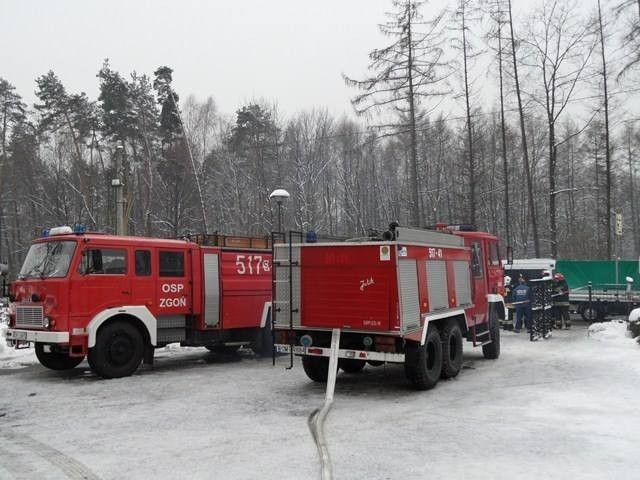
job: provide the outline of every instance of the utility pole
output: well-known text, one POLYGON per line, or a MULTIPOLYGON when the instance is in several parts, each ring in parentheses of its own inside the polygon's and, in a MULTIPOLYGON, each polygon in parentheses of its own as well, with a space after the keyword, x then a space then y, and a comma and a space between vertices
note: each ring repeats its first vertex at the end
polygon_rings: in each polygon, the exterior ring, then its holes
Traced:
POLYGON ((124 185, 120 177, 122 168, 124 148, 121 142, 118 142, 116 149, 116 153, 115 157, 116 161, 116 170, 115 168, 116 178, 112 179, 111 184, 115 190, 116 204, 116 235, 125 235, 124 207, 123 189, 124 185))

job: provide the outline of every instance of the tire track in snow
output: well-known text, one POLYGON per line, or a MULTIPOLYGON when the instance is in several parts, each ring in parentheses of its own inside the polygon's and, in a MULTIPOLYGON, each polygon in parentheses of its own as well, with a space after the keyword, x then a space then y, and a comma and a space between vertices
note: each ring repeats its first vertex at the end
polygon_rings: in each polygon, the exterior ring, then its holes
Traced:
POLYGON ((65 474, 66 478, 70 480, 101 480, 97 475, 80 462, 56 449, 27 435, 10 433, 0 432, 0 450, 2 461, 2 468, 12 474, 16 480, 36 478, 44 476, 51 471, 47 469, 42 472, 34 471, 34 463, 30 461, 30 454, 37 455, 47 463, 52 464, 65 474), (22 450, 20 455, 6 446, 12 446, 19 445, 22 450))

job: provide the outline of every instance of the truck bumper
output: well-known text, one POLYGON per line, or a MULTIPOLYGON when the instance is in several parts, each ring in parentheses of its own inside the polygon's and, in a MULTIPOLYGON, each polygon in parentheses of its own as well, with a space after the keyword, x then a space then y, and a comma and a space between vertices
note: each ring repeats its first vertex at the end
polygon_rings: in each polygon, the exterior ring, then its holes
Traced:
POLYGON ((13 329, 8 329, 6 332, 6 339, 8 343, 23 342, 34 342, 56 344, 64 344, 69 343, 69 332, 59 332, 13 329))
MULTIPOLYGON (((343 349, 338 350, 338 358, 350 359, 368 361, 378 361, 392 363, 404 363, 406 356, 402 353, 392 353, 343 349)), ((293 346, 293 353, 296 355, 329 357, 331 352, 331 348, 315 347, 293 346)), ((291 346, 287 344, 276 344, 275 347, 277 353, 291 353, 291 346)))

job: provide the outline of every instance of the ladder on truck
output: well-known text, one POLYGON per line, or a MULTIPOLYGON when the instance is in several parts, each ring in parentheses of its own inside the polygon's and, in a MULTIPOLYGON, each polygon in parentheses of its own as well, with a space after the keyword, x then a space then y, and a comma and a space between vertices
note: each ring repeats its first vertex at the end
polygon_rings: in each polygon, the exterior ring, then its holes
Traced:
POLYGON ((272 307, 272 325, 273 353, 272 360, 274 366, 276 357, 275 344, 275 328, 278 323, 278 315, 286 312, 289 317, 289 346, 290 364, 287 369, 293 368, 294 346, 293 323, 294 315, 299 313, 299 306, 294 304, 293 279, 295 274, 299 273, 300 264, 299 259, 300 247, 295 251, 299 252, 295 259, 293 244, 296 239, 298 244, 303 244, 303 231, 289 231, 288 234, 283 232, 272 232, 272 280, 273 284, 272 307), (282 298, 282 287, 287 294, 286 299, 282 298))
POLYGON ((477 316, 475 314, 473 317, 473 326, 472 341, 474 347, 482 346, 493 343, 493 339, 491 336, 490 321, 491 323, 491 312, 489 312, 489 317, 487 323, 476 323, 477 316), (480 330, 478 333, 478 326, 483 326, 483 324, 485 328, 480 330))

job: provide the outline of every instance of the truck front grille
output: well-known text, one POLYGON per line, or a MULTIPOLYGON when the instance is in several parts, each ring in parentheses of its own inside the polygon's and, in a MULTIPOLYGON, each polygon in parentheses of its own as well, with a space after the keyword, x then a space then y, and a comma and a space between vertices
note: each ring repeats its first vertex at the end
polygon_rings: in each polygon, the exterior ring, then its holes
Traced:
POLYGON ((16 306, 16 327, 36 327, 43 328, 43 306, 16 306))

